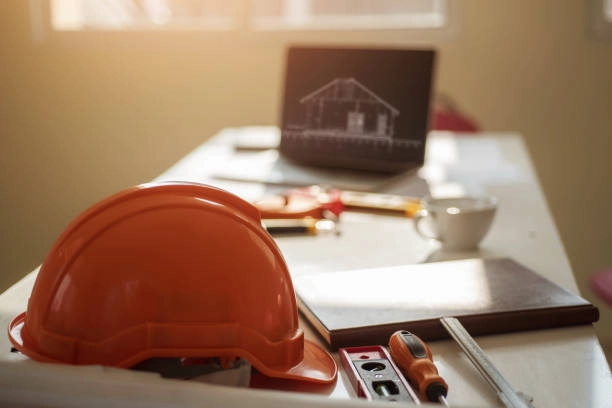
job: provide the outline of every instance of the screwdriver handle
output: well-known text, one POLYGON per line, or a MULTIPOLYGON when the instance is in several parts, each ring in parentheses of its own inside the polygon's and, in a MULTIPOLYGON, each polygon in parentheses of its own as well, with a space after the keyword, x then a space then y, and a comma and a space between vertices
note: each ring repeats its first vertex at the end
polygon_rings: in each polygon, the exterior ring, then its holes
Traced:
POLYGON ((432 354, 428 346, 417 336, 407 331, 396 331, 390 338, 389 343, 389 353, 406 378, 417 388, 417 392, 422 399, 429 401, 438 402, 442 400, 446 397, 448 390, 448 386, 444 379, 440 376, 433 360, 432 354))

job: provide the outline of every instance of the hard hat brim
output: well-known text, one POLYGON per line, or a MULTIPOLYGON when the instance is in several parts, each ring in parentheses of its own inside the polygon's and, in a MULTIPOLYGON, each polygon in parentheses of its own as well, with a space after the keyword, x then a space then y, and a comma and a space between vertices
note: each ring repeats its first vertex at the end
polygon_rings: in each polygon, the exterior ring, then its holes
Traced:
POLYGON ((24 312, 14 318, 9 325, 8 330, 8 335, 9 339, 15 348, 20 352, 38 361, 49 362, 53 362, 56 361, 37 352, 31 348, 25 345, 22 336, 22 330, 24 326, 26 318, 26 313, 24 312))
POLYGON ((331 355, 321 347, 314 342, 304 339, 304 356, 302 361, 289 370, 269 373, 263 373, 273 377, 324 384, 329 384, 335 382, 337 375, 337 366, 331 355))
MULTIPOLYGON (((256 364, 256 366, 264 375, 275 378, 312 382, 310 383, 331 384, 337 379, 337 366, 331 355, 321 347, 314 342, 304 339, 304 355, 302 361, 288 370, 278 370, 256 364)), ((15 317, 8 327, 8 336, 11 342, 16 349, 26 355, 38 361, 49 362, 62 362, 39 353, 25 344, 22 337, 22 332, 26 319, 26 313, 24 312, 15 317)))

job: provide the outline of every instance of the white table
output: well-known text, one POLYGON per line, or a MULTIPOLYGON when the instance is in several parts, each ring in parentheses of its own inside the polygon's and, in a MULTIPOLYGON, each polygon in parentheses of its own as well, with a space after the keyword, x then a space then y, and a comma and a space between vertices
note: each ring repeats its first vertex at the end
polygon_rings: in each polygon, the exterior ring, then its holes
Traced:
MULTIPOLYGON (((459 136, 443 132, 432 132, 429 138, 425 165, 419 172, 419 180, 425 182, 433 194, 453 192, 486 192, 499 197, 500 206, 491 230, 476 253, 447 254, 437 248, 437 244, 423 240, 414 231, 411 218, 345 211, 342 217, 340 236, 328 235, 276 238, 293 275, 327 271, 386 266, 473 257, 506 256, 511 257, 571 291, 578 291, 568 260, 521 138, 515 134, 484 133, 474 136, 459 136)), ((9 340, 4 335, 0 340, 0 406, 4 398, 14 404, 22 400, 24 405, 43 398, 52 406, 109 405, 139 406, 142 402, 159 406, 199 406, 203 398, 217 406, 225 403, 234 407, 246 399, 252 406, 311 406, 315 405, 354 406, 364 401, 350 401, 345 376, 341 373, 336 385, 323 390, 324 396, 273 391, 232 390, 222 387, 159 379, 153 375, 98 367, 79 368, 35 363, 9 351, 9 340)), ((533 396, 536 407, 612 407, 612 377, 592 325, 573 327, 481 337, 476 339, 489 358, 516 389, 533 396)), ((186 156, 156 179, 197 181, 215 185, 252 201, 273 190, 269 185, 218 180, 210 176, 236 155, 247 158, 250 153, 236 153, 231 145, 247 133, 274 138, 275 128, 240 128, 224 130, 186 156)), ((496 396, 453 341, 429 342, 441 375, 449 382, 449 403, 453 406, 499 406, 496 396)), ((13 316, 24 310, 35 276, 35 271, 0 296, 0 324, 6 327, 13 316)), ((408 194, 415 191, 415 176, 407 176, 385 187, 384 192, 408 194)), ((308 337, 317 339, 307 324, 301 323, 308 337)))

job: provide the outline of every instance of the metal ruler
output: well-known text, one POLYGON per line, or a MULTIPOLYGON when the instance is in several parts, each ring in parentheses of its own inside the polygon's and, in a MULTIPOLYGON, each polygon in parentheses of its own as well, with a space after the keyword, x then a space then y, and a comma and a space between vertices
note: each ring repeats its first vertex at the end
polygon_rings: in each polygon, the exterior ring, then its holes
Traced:
POLYGON ((448 332, 459 345, 480 373, 493 388, 496 392, 498 397, 505 406, 509 408, 533 408, 532 398, 520 392, 516 392, 509 383, 490 361, 480 347, 461 324, 458 319, 451 317, 444 317, 439 320, 448 332))

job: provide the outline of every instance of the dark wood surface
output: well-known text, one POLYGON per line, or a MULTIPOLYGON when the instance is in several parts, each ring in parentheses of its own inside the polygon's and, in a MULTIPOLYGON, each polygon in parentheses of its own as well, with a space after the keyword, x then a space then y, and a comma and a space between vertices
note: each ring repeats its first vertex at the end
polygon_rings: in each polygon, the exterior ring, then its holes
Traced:
POLYGON ((592 323, 598 319, 598 309, 584 299, 546 279, 535 272, 508 258, 491 259, 473 259, 316 274, 298 277, 294 282, 301 312, 332 348, 374 344, 386 344, 390 335, 397 330, 409 330, 426 341, 449 337, 439 321, 439 317, 456 316, 472 335, 499 333, 592 323))

